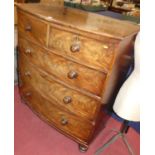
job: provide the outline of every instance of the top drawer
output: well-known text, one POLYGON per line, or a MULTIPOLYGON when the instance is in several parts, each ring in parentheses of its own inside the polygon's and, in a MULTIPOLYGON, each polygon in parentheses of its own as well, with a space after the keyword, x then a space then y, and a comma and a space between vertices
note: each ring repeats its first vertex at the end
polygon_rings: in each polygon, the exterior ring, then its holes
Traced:
POLYGON ((21 34, 26 37, 27 38, 28 38, 34 42, 41 43, 39 44, 46 45, 46 41, 47 27, 46 23, 45 23, 37 18, 26 13, 19 11, 18 12, 18 27, 19 33, 23 33, 21 34))
POLYGON ((112 61, 113 62, 115 46, 109 38, 105 39, 105 42, 98 41, 94 39, 86 38, 88 37, 81 36, 75 33, 68 32, 55 27, 50 26, 49 43, 49 48, 57 50, 60 54, 65 55, 66 55, 71 58, 80 62, 82 62, 90 66, 100 68, 101 70, 105 70, 107 71, 111 65, 112 61))

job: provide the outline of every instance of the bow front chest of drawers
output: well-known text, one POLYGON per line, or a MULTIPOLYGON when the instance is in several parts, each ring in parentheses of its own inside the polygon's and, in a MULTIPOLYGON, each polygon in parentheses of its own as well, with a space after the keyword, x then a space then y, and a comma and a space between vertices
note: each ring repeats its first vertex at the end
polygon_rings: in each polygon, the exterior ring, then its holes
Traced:
POLYGON ((95 136, 99 127, 102 110, 102 105, 107 104, 115 89, 120 75, 120 70, 123 68, 122 63, 125 59, 125 57, 129 57, 133 44, 134 37, 139 30, 139 26, 128 22, 124 22, 110 18, 91 13, 84 12, 79 10, 68 8, 39 4, 18 4, 17 8, 18 16, 18 43, 19 47, 18 56, 19 82, 19 89, 22 98, 25 102, 38 116, 60 132, 79 143, 82 151, 87 150, 88 146, 95 136))

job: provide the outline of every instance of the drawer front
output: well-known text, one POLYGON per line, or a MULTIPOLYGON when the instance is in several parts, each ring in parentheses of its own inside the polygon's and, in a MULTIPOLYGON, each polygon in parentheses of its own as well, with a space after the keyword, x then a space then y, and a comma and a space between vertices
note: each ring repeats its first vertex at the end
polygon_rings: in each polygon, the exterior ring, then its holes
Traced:
POLYGON ((115 50, 113 43, 112 45, 108 39, 107 42, 101 42, 91 39, 68 32, 64 31, 54 28, 51 27, 50 30, 49 44, 49 48, 58 50, 59 53, 64 54, 78 61, 82 61, 85 63, 86 63, 91 66, 95 66, 102 69, 103 70, 108 70, 113 60, 114 56, 114 48, 115 50))
POLYGON ((73 137, 77 139, 79 139, 85 142, 89 141, 89 137, 90 137, 93 130, 93 127, 91 123, 80 120, 79 118, 68 113, 58 108, 41 96, 41 94, 40 94, 31 87, 21 87, 20 90, 22 96, 26 102, 41 118, 49 123, 50 125, 54 126, 66 134, 73 137))
POLYGON ((20 33, 25 37, 26 37, 35 42, 39 43, 43 45, 46 45, 46 39, 47 29, 47 25, 42 21, 35 17, 20 11, 18 11, 18 27, 19 33, 20 33))
POLYGON ((96 117, 97 112, 101 105, 100 102, 97 101, 93 99, 74 90, 72 90, 67 87, 62 85, 54 80, 54 79, 44 72, 44 73, 40 71, 37 71, 37 68, 35 68, 26 61, 26 59, 23 55, 22 59, 20 59, 20 71, 22 79, 28 86, 29 84, 32 85, 34 87, 45 97, 50 100, 54 100, 57 105, 67 109, 69 111, 90 120, 94 120, 96 117))
POLYGON ((35 64, 40 67, 47 72, 57 77, 61 80, 67 83, 72 85, 90 92, 96 95, 100 96, 102 92, 106 76, 104 73, 85 67, 81 65, 68 60, 60 56, 56 55, 51 52, 46 51, 36 45, 29 42, 23 39, 19 39, 19 48, 21 52, 25 54, 32 63, 35 64), (92 81, 93 78, 93 83, 92 81))

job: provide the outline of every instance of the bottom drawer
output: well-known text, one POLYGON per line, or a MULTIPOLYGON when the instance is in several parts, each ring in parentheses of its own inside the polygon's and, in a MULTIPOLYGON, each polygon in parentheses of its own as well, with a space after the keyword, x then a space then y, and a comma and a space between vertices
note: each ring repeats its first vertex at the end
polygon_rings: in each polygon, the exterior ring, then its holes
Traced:
POLYGON ((30 85, 25 87, 25 86, 20 88, 20 91, 21 95, 26 102, 43 120, 47 121, 50 125, 54 126, 58 129, 62 131, 66 136, 66 134, 74 139, 80 141, 78 142, 83 142, 87 144, 89 141, 90 137, 92 134, 94 127, 90 122, 80 120, 79 118, 64 111, 55 106, 50 102, 46 100, 36 91, 35 91, 30 85))

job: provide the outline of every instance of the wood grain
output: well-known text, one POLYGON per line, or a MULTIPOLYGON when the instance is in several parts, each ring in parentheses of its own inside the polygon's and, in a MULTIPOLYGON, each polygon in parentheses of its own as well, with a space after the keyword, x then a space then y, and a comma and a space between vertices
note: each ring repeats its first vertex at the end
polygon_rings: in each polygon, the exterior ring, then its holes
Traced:
POLYGON ((28 57, 29 61, 34 64, 41 68, 45 71, 55 76, 61 80, 69 84, 85 90, 95 94, 96 95, 100 96, 102 92, 102 90, 106 76, 104 73, 88 68, 76 63, 69 61, 64 58, 60 56, 58 56, 41 48, 34 44, 22 38, 19 38, 19 50, 28 57), (68 77, 68 74, 73 71, 76 72, 78 74, 77 77, 72 79, 68 77), (92 79, 94 80, 92 83, 92 79))
POLYGON ((96 115, 101 103, 96 101, 91 98, 81 94, 66 87, 54 81, 46 74, 40 72, 35 68, 31 65, 28 62, 23 55, 20 54, 20 62, 19 60, 21 78, 27 86, 29 83, 34 87, 36 87, 39 92, 43 95, 50 100, 54 100, 58 102, 57 104, 69 110, 73 113, 77 114, 78 116, 82 116, 91 120, 92 120, 96 119, 96 115), (65 97, 66 97, 69 96, 72 98, 72 102, 68 104, 65 104, 63 101, 65 97))
POLYGON ((47 4, 54 6, 54 5, 57 6, 64 6, 64 0, 40 0, 40 3, 47 4))
POLYGON ((139 30, 139 26, 136 24, 127 21, 123 21, 97 14, 84 11, 77 9, 68 8, 62 7, 56 7, 51 5, 41 4, 21 4, 23 5, 18 4, 18 8, 36 16, 46 21, 49 21, 53 23, 71 28, 85 32, 92 33, 98 35, 100 35, 121 40, 126 37, 132 35, 136 34, 139 30))
POLYGON ((69 57, 71 57, 79 61, 84 61, 85 63, 93 65, 98 67, 101 68, 106 71, 110 69, 109 67, 112 62, 114 58, 114 53, 115 45, 111 44, 110 45, 110 40, 108 40, 104 42, 100 42, 92 39, 86 38, 75 33, 66 32, 66 31, 54 28, 51 27, 50 31, 49 40, 49 48, 57 50, 60 54, 60 52, 67 55, 69 57), (71 47, 77 44, 78 45, 80 49, 76 52, 72 52, 71 47))
POLYGON ((89 139, 94 129, 93 125, 91 123, 81 120, 77 117, 68 113, 67 113, 61 109, 57 108, 53 103, 46 100, 46 98, 43 98, 41 94, 36 91, 35 90, 34 88, 29 85, 26 84, 26 86, 20 88, 20 92, 23 98, 26 102, 33 110, 37 112, 40 117, 41 117, 51 125, 57 128, 62 131, 65 135, 70 135, 79 141, 80 138, 80 142, 83 141, 83 143, 88 143, 89 141, 89 139), (64 120, 68 120, 67 121, 65 124, 64 120))
POLYGON ((39 19, 27 14, 25 14, 20 11, 18 11, 18 29, 19 33, 21 33, 26 37, 31 39, 32 41, 37 42, 40 44, 45 45, 46 45, 46 41, 47 29, 47 24, 44 22, 40 20, 39 19), (27 29, 29 30, 26 30, 27 29))

